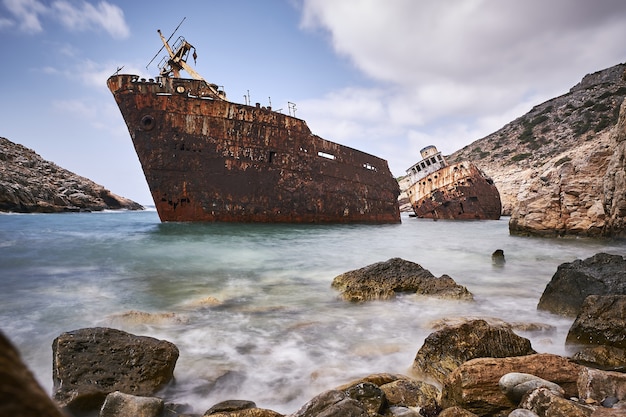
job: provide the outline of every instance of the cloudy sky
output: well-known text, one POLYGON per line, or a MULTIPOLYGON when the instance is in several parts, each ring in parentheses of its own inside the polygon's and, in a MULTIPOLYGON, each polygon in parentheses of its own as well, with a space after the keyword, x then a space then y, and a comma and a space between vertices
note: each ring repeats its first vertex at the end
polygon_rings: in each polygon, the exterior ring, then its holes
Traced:
POLYGON ((626 61, 626 2, 622 0, 251 0, 160 1, 84 0, 0 0, 0 51, 4 70, 0 83, 0 135, 35 150, 41 156, 145 205, 152 202, 125 124, 106 85, 106 79, 122 66, 122 72, 154 77, 158 72, 155 63, 145 68, 161 46, 156 30, 161 29, 166 36, 185 18, 178 32, 198 49, 196 70, 208 80, 224 87, 231 101, 243 102, 246 94, 254 101, 287 111, 287 101, 297 103, 296 116, 306 120, 314 134, 386 158, 394 175, 400 175, 419 158, 419 149, 432 143, 447 154, 487 135, 546 100, 564 93, 588 74, 626 61))

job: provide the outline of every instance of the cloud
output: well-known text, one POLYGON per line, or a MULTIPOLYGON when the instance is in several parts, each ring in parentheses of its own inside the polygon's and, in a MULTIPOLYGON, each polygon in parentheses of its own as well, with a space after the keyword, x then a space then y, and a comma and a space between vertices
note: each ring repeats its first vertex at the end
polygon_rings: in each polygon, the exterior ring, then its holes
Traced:
MULTIPOLYGON (((47 7, 37 0, 4 0, 3 3, 5 7, 19 22, 19 29, 24 32, 29 33, 38 33, 43 31, 43 29, 39 17, 47 12, 47 7)), ((14 26, 5 23, 5 26, 14 26)))
POLYGON ((327 139, 340 138, 348 142, 362 141, 379 134, 380 149, 399 161, 411 149, 415 159, 420 148, 433 143, 446 153, 450 153, 498 129, 508 122, 530 110, 532 106, 564 93, 585 75, 621 63, 626 55, 626 3, 622 0, 555 0, 499 1, 477 0, 456 1, 396 0, 390 3, 376 0, 301 0, 301 28, 324 36, 337 54, 349 60, 355 68, 371 80, 371 85, 356 89, 332 92, 314 102, 299 103, 311 125, 318 126, 327 139), (355 101, 355 90, 361 99, 355 101))
POLYGON ((13 26, 17 24, 21 31, 31 34, 39 33, 44 31, 41 19, 45 17, 56 21, 70 31, 81 32, 92 30, 103 30, 115 39, 125 39, 131 34, 125 20, 123 12, 120 8, 105 1, 101 1, 95 6, 87 1, 78 1, 72 2, 65 0, 54 1, 50 6, 39 0, 3 0, 2 3, 15 20, 4 18, 0 21, 0 28, 13 26))
POLYGON ((84 31, 96 27, 102 28, 114 38, 119 39, 127 38, 130 34, 130 30, 125 21, 123 12, 119 7, 110 4, 105 1, 100 2, 95 6, 84 1, 77 6, 67 1, 62 0, 53 2, 52 8, 59 21, 67 28, 73 31, 84 31))

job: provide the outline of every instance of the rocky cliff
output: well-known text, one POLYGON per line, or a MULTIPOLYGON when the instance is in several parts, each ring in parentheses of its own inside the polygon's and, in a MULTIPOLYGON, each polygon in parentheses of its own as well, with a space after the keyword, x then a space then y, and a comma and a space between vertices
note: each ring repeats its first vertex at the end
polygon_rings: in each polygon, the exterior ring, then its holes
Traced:
POLYGON ((141 205, 130 200, 113 194, 102 186, 62 168, 42 158, 32 150, 12 142, 5 138, 0 137, 0 211, 25 213, 32 212, 96 211, 108 209, 122 209, 137 210, 144 209, 141 205))
POLYGON ((567 93, 534 107, 530 112, 508 124, 498 131, 467 146, 448 157, 449 161, 472 160, 494 180, 501 194, 504 215, 511 215, 509 226, 511 233, 553 236, 577 235, 586 236, 626 237, 625 165, 626 153, 626 116, 619 111, 626 96, 625 63, 586 76, 567 93))

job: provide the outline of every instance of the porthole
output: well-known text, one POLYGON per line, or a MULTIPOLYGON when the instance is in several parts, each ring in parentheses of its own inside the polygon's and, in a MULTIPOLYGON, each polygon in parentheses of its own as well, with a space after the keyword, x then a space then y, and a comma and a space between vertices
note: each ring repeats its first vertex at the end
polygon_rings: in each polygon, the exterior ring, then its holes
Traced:
POLYGON ((184 86, 180 85, 176 87, 176 92, 180 94, 184 93, 185 91, 185 90, 184 86))
POLYGON ((140 122, 140 126, 141 130, 148 131, 152 130, 155 126, 155 122, 154 118, 150 115, 146 115, 144 116, 143 116, 140 122))

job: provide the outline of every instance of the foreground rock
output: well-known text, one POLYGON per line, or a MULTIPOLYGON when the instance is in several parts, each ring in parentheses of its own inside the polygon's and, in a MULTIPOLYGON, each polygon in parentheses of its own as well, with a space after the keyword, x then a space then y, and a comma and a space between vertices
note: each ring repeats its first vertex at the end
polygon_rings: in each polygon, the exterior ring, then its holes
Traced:
POLYGON ((164 403, 162 399, 151 397, 143 397, 130 395, 115 391, 107 396, 101 409, 99 417, 159 417, 163 414, 164 403))
POLYGON ((418 264, 398 258, 392 258, 385 262, 376 263, 357 270, 350 271, 335 277, 332 283, 332 287, 340 291, 343 299, 347 301, 358 302, 373 300, 384 300, 393 298, 400 293, 410 293, 447 298, 466 300, 472 300, 473 296, 465 287, 457 284, 451 277, 444 275, 438 278, 418 264))
POLYGON ((64 415, 53 401, 42 389, 24 363, 15 347, 5 338, 4 334, 0 332, 0 416, 23 417, 63 417, 64 415))
POLYGON ((477 358, 464 363, 456 369, 445 379, 442 391, 441 404, 444 408, 458 406, 479 415, 501 415, 519 406, 508 398, 500 389, 499 382, 504 375, 514 372, 530 374, 559 385, 568 397, 578 397, 577 383, 579 372, 582 367, 561 356, 549 354, 535 354, 524 356, 501 358, 477 358))
POLYGON ((504 324, 498 325, 492 325, 481 319, 475 319, 456 325, 447 326, 431 334, 425 339, 424 343, 417 353, 413 363, 413 370, 417 375, 429 377, 440 383, 444 382, 447 376, 465 362, 471 359, 484 357, 501 358, 528 355, 536 353, 532 348, 529 340, 515 334, 509 325, 504 324))
POLYGON ((538 309, 565 316, 576 317, 586 297, 590 295, 626 295, 626 258, 618 255, 612 255, 604 253, 599 253, 584 260, 576 260, 570 263, 561 264, 544 290, 537 307, 538 309))
POLYGON ((114 194, 102 186, 62 168, 42 158, 30 149, 0 137, 0 211, 28 213, 36 212, 94 211, 123 209, 134 210, 142 210, 142 206, 130 200, 114 194))
POLYGON ((599 345, 610 346, 623 349, 626 348, 626 295, 617 295, 601 296, 593 295, 586 298, 577 317, 569 330, 566 340, 566 344, 581 345, 599 345))
POLYGON ((54 397, 60 405, 74 411, 90 410, 100 407, 108 394, 116 391, 137 396, 151 396, 171 380, 173 376, 173 372, 179 353, 177 347, 171 343, 149 337, 137 336, 118 330, 107 328, 88 328, 65 333, 56 338, 53 343, 53 365, 54 397))

